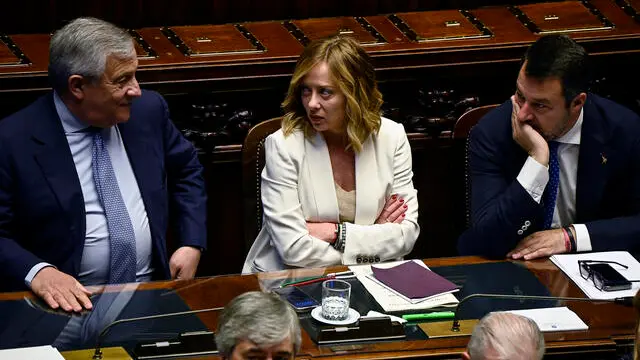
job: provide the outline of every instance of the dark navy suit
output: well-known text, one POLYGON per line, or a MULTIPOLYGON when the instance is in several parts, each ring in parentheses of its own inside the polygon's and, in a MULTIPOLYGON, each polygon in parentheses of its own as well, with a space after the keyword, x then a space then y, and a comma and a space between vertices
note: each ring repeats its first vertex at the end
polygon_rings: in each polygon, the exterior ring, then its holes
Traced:
MULTIPOLYGON (((53 94, 48 94, 20 111, 0 121, 0 291, 25 289, 24 279, 29 270, 39 262, 50 262, 61 271, 74 276, 78 275, 85 238, 85 207, 82 191, 70 149, 54 105, 53 94)), ((155 92, 143 91, 141 97, 134 100, 129 121, 118 125, 147 212, 152 240, 153 265, 156 271, 154 278, 169 278, 166 236, 170 214, 172 222, 170 227, 175 231, 178 244, 206 248, 206 195, 204 189, 203 171, 194 148, 180 133, 170 120, 167 105, 163 98, 155 92)))
MULTIPOLYGON (((640 118, 632 111, 611 101, 589 93, 584 108, 578 164, 576 191, 576 224, 585 224, 588 229, 593 251, 621 250, 640 251, 640 118)), ((457 249, 461 255, 482 255, 494 257, 504 257, 520 240, 533 233, 542 230, 544 205, 536 203, 516 179, 528 155, 512 138, 511 118, 512 106, 509 100, 482 118, 471 132, 469 154, 472 196, 471 201, 471 227, 460 236, 457 249), (531 223, 522 234, 518 234, 527 220, 531 223)))

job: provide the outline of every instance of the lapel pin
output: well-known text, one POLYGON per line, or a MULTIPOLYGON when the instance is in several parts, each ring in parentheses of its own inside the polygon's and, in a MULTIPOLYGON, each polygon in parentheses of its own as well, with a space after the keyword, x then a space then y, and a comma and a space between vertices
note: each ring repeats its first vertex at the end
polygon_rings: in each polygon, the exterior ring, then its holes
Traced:
POLYGON ((606 165, 608 160, 604 153, 599 154, 601 155, 601 161, 602 165, 606 165))

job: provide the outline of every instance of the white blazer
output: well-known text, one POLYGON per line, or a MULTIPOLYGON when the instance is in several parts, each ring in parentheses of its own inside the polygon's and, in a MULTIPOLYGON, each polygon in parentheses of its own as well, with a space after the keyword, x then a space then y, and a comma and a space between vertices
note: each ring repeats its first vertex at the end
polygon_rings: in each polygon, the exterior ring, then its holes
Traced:
POLYGON ((305 139, 303 132, 298 129, 285 138, 281 129, 267 137, 265 143, 266 164, 262 172, 261 195, 264 211, 262 228, 251 248, 243 266, 243 273, 280 270, 297 267, 321 267, 333 265, 383 261, 400 258, 411 251, 419 234, 417 193, 412 182, 413 177, 411 151, 403 126, 383 117, 378 134, 373 134, 364 142, 362 151, 355 155, 356 203, 355 223, 346 223, 346 242, 343 254, 330 244, 310 235, 305 222, 339 222, 339 212, 332 169, 328 149, 323 137, 318 132, 312 139, 305 139), (391 194, 397 194, 404 199, 408 208, 402 223, 374 224, 391 194))

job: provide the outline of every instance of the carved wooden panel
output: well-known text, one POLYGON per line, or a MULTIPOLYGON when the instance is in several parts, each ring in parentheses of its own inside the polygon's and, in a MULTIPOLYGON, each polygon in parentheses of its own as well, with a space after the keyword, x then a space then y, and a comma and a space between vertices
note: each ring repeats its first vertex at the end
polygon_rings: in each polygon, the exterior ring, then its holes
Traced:
POLYGON ((226 25, 205 26, 186 26, 166 27, 161 30, 173 44, 186 56, 209 56, 253 53, 266 51, 266 49, 254 35, 240 24, 224 24, 226 25))
POLYGON ((402 13, 394 14, 389 16, 389 20, 412 41, 421 42, 464 39, 479 38, 484 38, 492 36, 490 30, 479 20, 474 17, 470 12, 463 10, 446 10, 444 11, 420 12, 402 13))
POLYGON ((561 2, 542 3, 510 7, 510 9, 521 22, 535 34, 542 34, 561 33, 578 32, 602 30, 611 30, 614 26, 600 11, 587 1, 565 1, 561 2))
POLYGON ((156 53, 152 48, 140 34, 135 30, 128 30, 129 34, 133 37, 134 41, 134 45, 135 49, 138 59, 144 60, 145 59, 152 59, 157 57, 156 53))
POLYGON ((288 21, 283 22, 283 25, 301 44, 306 45, 311 41, 339 34, 347 34, 354 37, 364 46, 379 45, 387 42, 384 38, 364 17, 341 17, 337 18, 326 18, 288 21))
POLYGON ((22 51, 18 46, 14 44, 10 37, 6 35, 0 34, 0 67, 4 67, 26 65, 30 62, 26 57, 22 51))
POLYGON ((625 12, 626 13, 632 17, 637 21, 640 22, 640 0, 615 0, 615 3, 622 8, 625 12))

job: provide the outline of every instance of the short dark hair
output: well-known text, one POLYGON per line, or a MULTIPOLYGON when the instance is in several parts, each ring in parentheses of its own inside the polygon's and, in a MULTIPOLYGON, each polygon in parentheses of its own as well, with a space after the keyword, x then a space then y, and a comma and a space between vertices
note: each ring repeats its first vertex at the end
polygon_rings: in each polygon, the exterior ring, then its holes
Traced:
POLYGON ((588 55, 584 48, 568 36, 555 34, 543 36, 539 39, 528 48, 521 62, 521 66, 526 62, 526 66, 524 70, 526 75, 538 79, 545 79, 551 77, 557 77, 561 81, 563 93, 566 102, 566 106, 569 106, 572 100, 581 93, 587 91, 590 80, 590 67, 588 59, 588 55))

